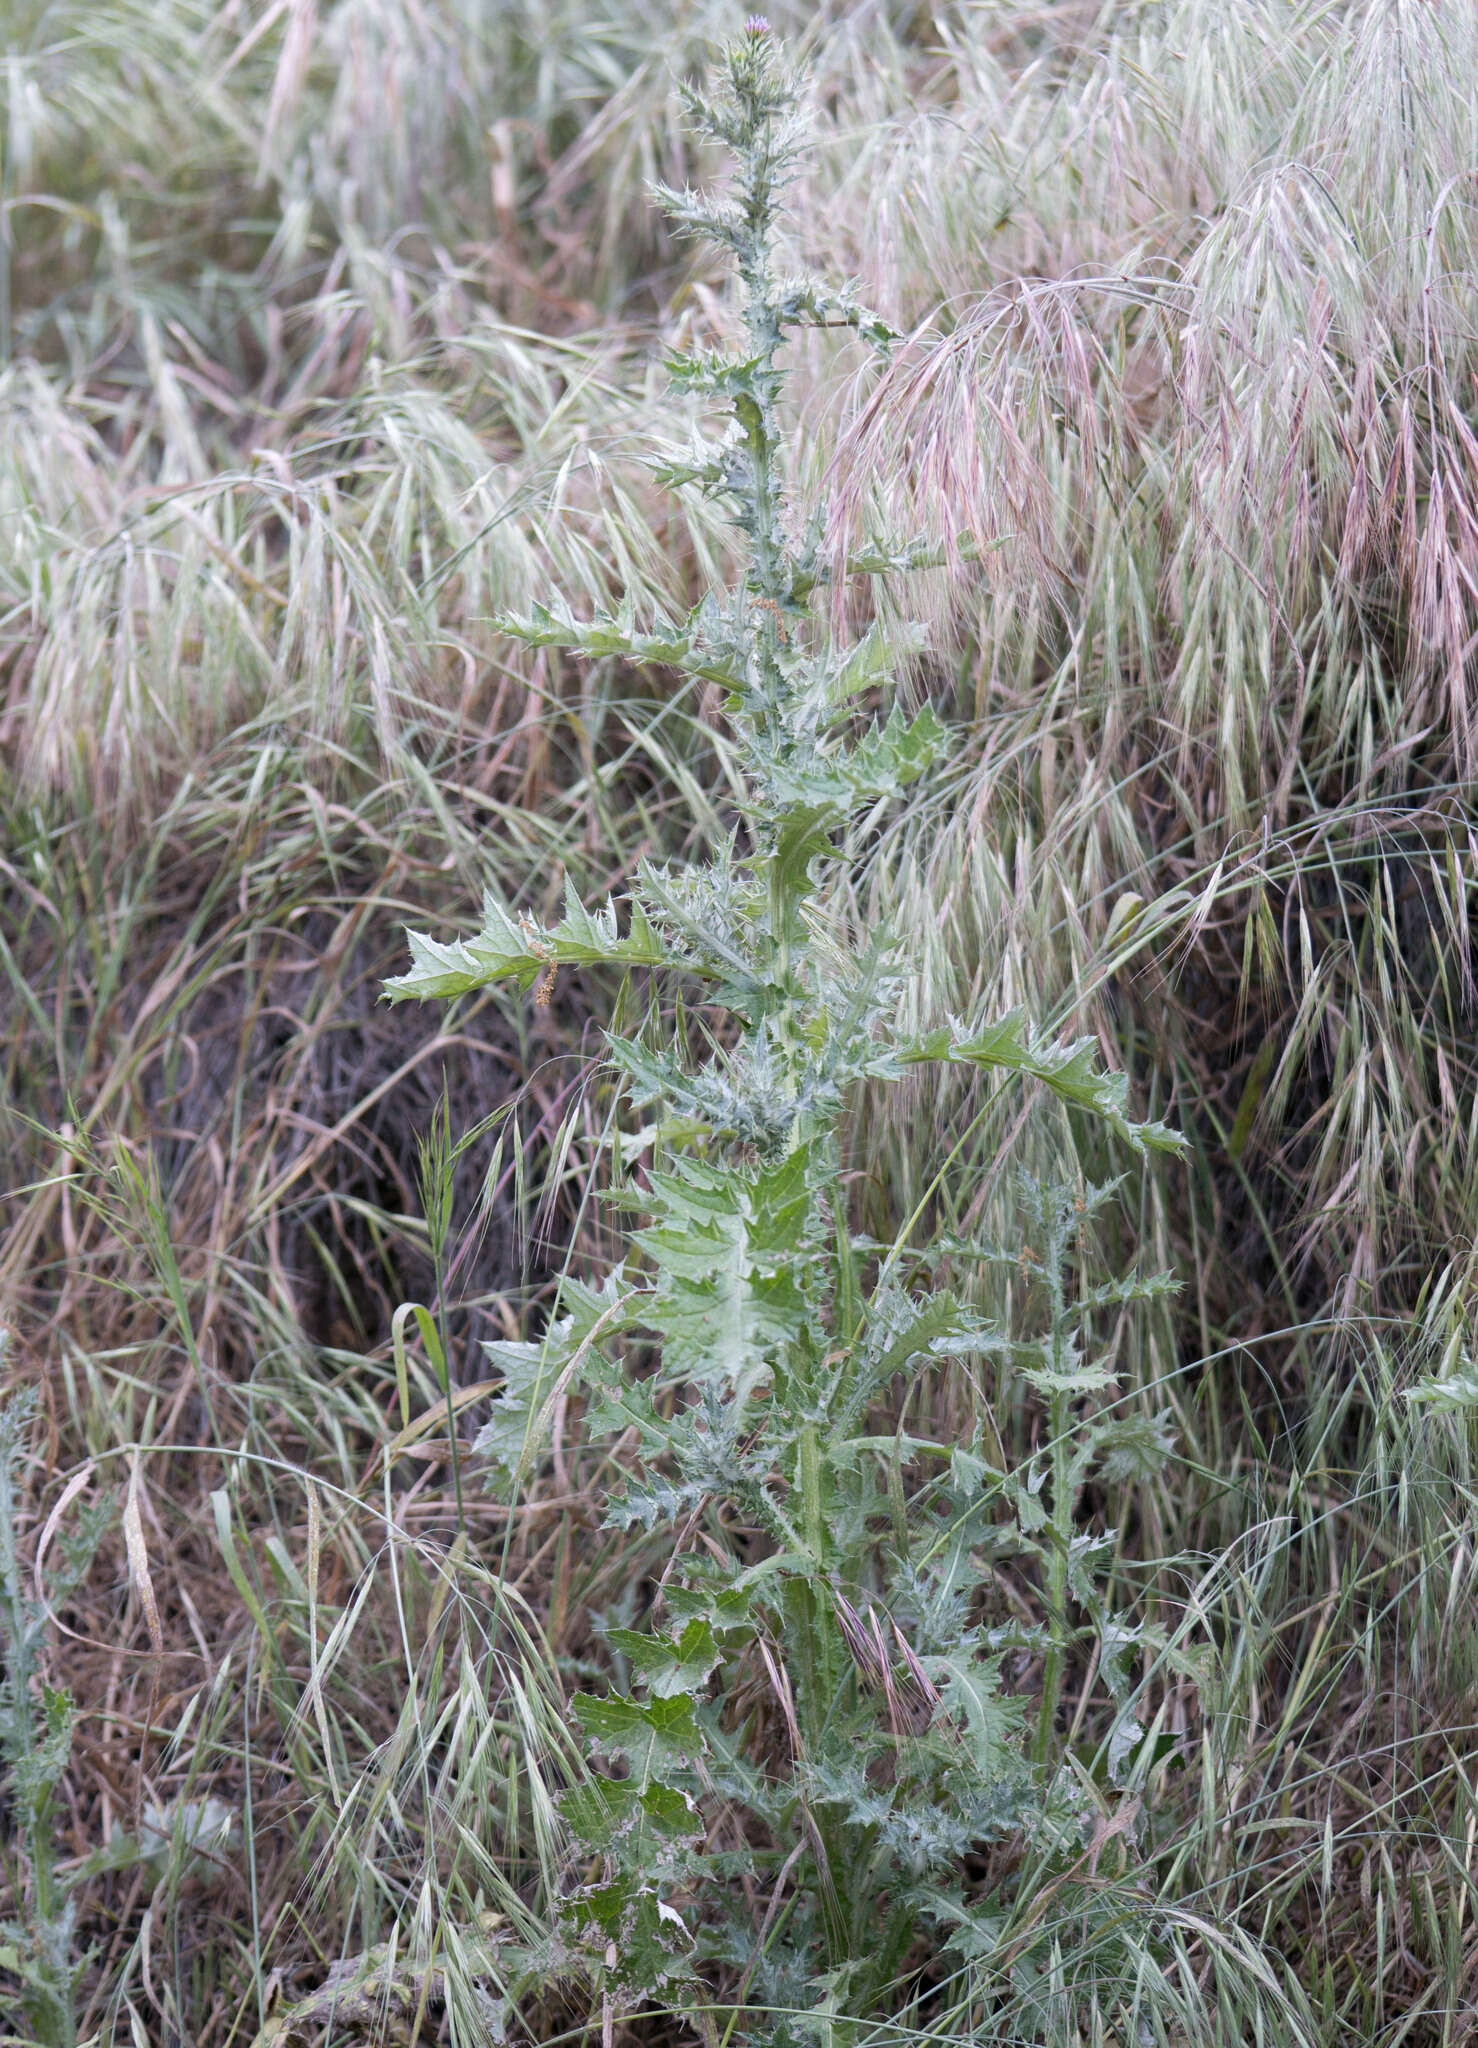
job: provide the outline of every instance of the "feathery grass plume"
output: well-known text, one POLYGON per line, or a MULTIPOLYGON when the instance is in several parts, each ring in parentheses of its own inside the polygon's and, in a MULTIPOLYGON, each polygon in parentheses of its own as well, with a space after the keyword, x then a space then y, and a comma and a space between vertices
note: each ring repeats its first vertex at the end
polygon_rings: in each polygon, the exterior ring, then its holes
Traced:
POLYGON ((822 149, 809 233, 847 228, 895 321, 919 331, 853 407, 836 477, 837 551, 884 519, 921 526, 958 560, 960 532, 987 544, 933 589, 938 624, 963 642, 982 749, 949 809, 917 806, 878 865, 877 911, 916 921, 936 1002, 1021 1001, 1123 1045, 1126 1033, 1169 1052, 1182 1097, 1202 1103, 1208 1164, 1224 1156, 1258 1284, 1216 1301, 1230 1332, 1295 1323, 1335 1302, 1345 1317, 1410 1310, 1432 1265, 1469 1229, 1473 874, 1462 793, 1475 761, 1469 674, 1478 615, 1464 393, 1475 369, 1470 331, 1448 282, 1473 266, 1477 213, 1460 167, 1473 136, 1474 17, 1464 8, 1370 5, 1348 16, 1264 0, 1244 8, 1115 8, 1033 68, 988 67, 966 103, 895 118, 856 160, 822 149))
MULTIPOLYGON (((413 968, 386 986, 392 997, 452 998, 510 980, 546 1004, 561 971, 599 965, 678 978, 703 1004, 708 1055, 694 1062, 681 1028, 666 1046, 612 1033, 609 1050, 634 1105, 654 1111, 645 1175, 618 1186, 619 1203, 649 1219, 602 1287, 566 1281, 562 1315, 542 1341, 486 1346, 505 1383, 477 1445, 513 1498, 543 1461, 553 1411, 579 1391, 592 1441, 634 1431, 644 1468, 611 1503, 612 1528, 675 1531, 652 1628, 606 1631, 629 1686, 573 1701, 597 1760, 627 1765, 568 1796, 563 1817, 599 1874, 568 1893, 562 1916, 564 1967, 583 1966, 606 1999, 702 2005, 717 1975, 736 2005, 861 2017, 901 1997, 923 1929, 945 1918, 944 1945, 987 1958, 996 1899, 958 1896, 966 1850, 1029 1827, 1064 1853, 1087 1809, 1063 1753, 1058 1713, 1075 1606, 1088 1612, 1119 1713, 1103 1743, 1111 1779, 1142 1740, 1128 1665, 1151 1637, 1100 1601, 1075 1519, 1087 1472, 1169 1452, 1155 1422, 1082 1410, 1115 1387, 1115 1373, 1085 1350, 1094 1311, 1162 1291, 1132 1276, 1097 1291, 1072 1276, 1072 1243, 1114 1188, 1029 1192, 1022 1244, 880 1245, 853 1233, 843 1182, 851 1100, 862 1084, 897 1082, 917 1066, 953 1062, 1035 1082, 1142 1153, 1181 1146, 1165 1125, 1130 1120, 1124 1080, 1099 1071, 1088 1043, 1043 1040, 1020 1013, 901 1036, 896 1015, 909 970, 907 943, 880 928, 859 942, 829 917, 826 896, 849 819, 885 806, 929 771, 945 735, 935 716, 858 718, 889 676, 883 635, 830 643, 815 613, 821 530, 792 531, 780 351, 790 330, 846 326, 886 355, 896 337, 852 296, 777 269, 776 210, 800 149, 797 90, 762 19, 728 53, 723 98, 687 95, 695 125, 731 152, 734 180, 722 197, 662 190, 674 222, 729 252, 742 289, 744 347, 675 356, 671 378, 726 418, 660 473, 725 505, 747 544, 743 578, 678 621, 623 611, 581 623, 560 599, 502 623, 524 643, 666 666, 722 689, 738 772, 735 828, 712 862, 642 867, 626 900, 590 912, 571 889, 557 925, 488 899, 480 933, 452 943, 412 934, 413 968), (987 1446, 873 1436, 868 1411, 900 1375, 917 1386, 947 1357, 1009 1358, 1046 1408, 1050 1463, 1002 1470, 987 1446), (944 1285, 943 1267, 985 1260, 1042 1277, 1049 1331, 1029 1340, 992 1326, 944 1285), (984 1630, 979 1551, 1032 1559, 1042 1576, 1040 1624, 984 1630), (1033 1776, 1018 1737, 1023 1705, 1003 1683, 1006 1645, 1042 1658, 1033 1776), (775 1885, 795 1881, 783 1931, 755 1924, 734 1878, 773 1865, 775 1885), (716 1799, 736 1807, 774 1848, 734 1861, 713 1836, 716 1799), (780 1725, 746 1737, 740 1702, 760 1685, 780 1725), (732 1537, 736 1520, 763 1545, 753 1564, 732 1537), (903 1477, 904 1458, 934 1467, 922 1483, 903 1477)), ((876 546, 848 571, 884 575, 917 559, 911 546, 876 546)))
POLYGON ((166 414, 140 426, 134 454, 145 475, 120 475, 109 453, 109 416, 70 403, 31 366, 0 379, 0 507, 11 543, 0 571, 0 655, 12 679, 7 713, 26 790, 73 786, 126 825, 258 718, 294 731, 324 786, 362 781, 365 769, 398 772, 424 748, 447 747, 478 716, 533 719, 557 682, 533 662, 520 677, 496 663, 485 610, 527 601, 550 561, 590 603, 612 599, 618 579, 652 603, 675 596, 673 559, 711 561, 714 535, 701 518, 649 517, 650 486, 611 443, 643 421, 642 395, 614 402, 611 388, 630 352, 621 340, 546 347, 499 332, 474 334, 337 405, 315 405, 312 433, 260 448, 255 464, 203 474, 199 450, 174 469, 166 414), (553 512, 535 510, 559 478, 562 502, 553 512), (582 460, 592 440, 608 443, 606 460, 582 460), (502 691, 471 685, 492 668, 502 691))

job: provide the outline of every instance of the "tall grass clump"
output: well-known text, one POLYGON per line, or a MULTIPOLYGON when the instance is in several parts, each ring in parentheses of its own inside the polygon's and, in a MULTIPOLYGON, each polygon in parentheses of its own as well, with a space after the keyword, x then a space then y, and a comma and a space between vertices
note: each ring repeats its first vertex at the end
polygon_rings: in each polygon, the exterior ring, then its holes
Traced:
MULTIPOLYGON (((834 907, 843 833, 928 774, 946 736, 934 713, 871 715, 890 668, 883 630, 837 641, 825 630, 820 521, 798 532, 788 482, 783 347, 792 330, 846 326, 886 358, 895 336, 852 298, 778 269, 776 210, 800 149, 796 91, 767 22, 752 20, 728 56, 721 99, 688 93, 690 118, 736 162, 726 194, 660 193, 674 222, 728 252, 742 288, 742 345, 674 356, 672 384, 703 407, 692 445, 660 473, 726 505, 743 539, 742 575, 677 622, 622 612, 580 623, 560 601, 501 621, 524 644, 661 665, 720 689, 736 767, 732 824, 714 859, 677 865, 644 861, 626 898, 590 912, 572 891, 556 924, 488 899, 478 935, 450 943, 418 934, 393 997, 452 998, 510 981, 547 1006, 563 972, 613 967, 654 984, 646 1029, 612 1029, 606 1045, 640 1129, 612 1140, 613 1200, 646 1219, 599 1285, 567 1277, 544 1338, 486 1347, 504 1381, 476 1447, 510 1499, 546 1461, 554 1416, 579 1403, 588 1457, 622 1446, 606 1528, 663 1535, 666 1558, 603 1637, 612 1681, 572 1700, 596 1771, 561 1804, 574 1861, 550 1956, 598 1991, 607 2016, 650 2002, 693 2014, 699 2027, 800 2039, 876 2018, 1037 2040, 1043 2025, 1171 2026, 1171 2004, 1144 1981, 1157 1941, 1124 1931, 1125 1899, 1078 1881, 1112 1839, 1132 1866, 1130 1781, 1143 1762, 1147 1676, 1199 1669, 1191 1647, 1107 1597, 1107 1546, 1080 1522, 1083 1493, 1160 1467, 1173 1448, 1161 1414, 1122 1405, 1100 1323, 1164 1291, 1162 1280, 1091 1276, 1092 1227, 1115 1185, 1023 1184, 1017 1236, 936 1235, 917 1214, 886 1244, 856 1228, 847 1178, 861 1093, 939 1064, 1027 1080, 1140 1153, 1179 1149, 1169 1128, 1129 1118, 1125 1080, 1099 1071, 1089 1044, 1040 1038, 1021 1011, 908 1033, 897 1016, 912 964, 904 934, 850 926, 834 907), (948 1369, 992 1375, 998 1400, 1037 1412, 1034 1452, 1012 1461, 983 1400, 967 1433, 940 1433, 935 1386, 948 1369), (999 1319, 978 1306, 980 1274, 1011 1273, 1024 1299, 999 1319), (1062 1894, 1082 1952, 1068 1962, 1039 1889, 1062 1894), (1013 1612, 996 1583, 1006 1559, 1028 1592, 1013 1612), (1090 1663, 1107 1689, 1095 1711, 1081 1682, 1090 1663), (1061 1715, 1071 1669, 1077 1711, 1061 1715)), ((877 545, 843 572, 882 578, 913 566, 919 547, 877 545)))

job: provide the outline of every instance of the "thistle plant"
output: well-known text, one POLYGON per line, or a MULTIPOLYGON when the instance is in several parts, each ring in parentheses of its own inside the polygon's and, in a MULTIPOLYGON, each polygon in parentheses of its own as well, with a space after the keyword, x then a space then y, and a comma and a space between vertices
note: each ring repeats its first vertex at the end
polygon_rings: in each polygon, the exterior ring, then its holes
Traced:
POLYGON ((781 349, 794 330, 844 325, 885 355, 893 335, 851 296, 778 270, 777 206, 800 147, 797 88, 764 21, 753 20, 728 54, 723 95, 687 94, 690 117, 736 164, 726 196, 658 192, 675 224, 731 253, 743 296, 744 346, 736 353, 689 352, 671 364, 673 387, 727 420, 660 473, 726 506, 746 544, 743 574, 680 621, 620 614, 580 622, 558 601, 501 623, 524 644, 660 667, 720 689, 743 779, 729 840, 708 863, 641 866, 628 896, 591 911, 571 891, 553 927, 489 899, 480 933, 459 943, 412 935, 413 966, 389 994, 444 999, 506 981, 547 1001, 560 970, 602 966, 669 978, 706 1025, 704 1057, 690 1056, 691 1033, 610 1036, 610 1059, 653 1134, 645 1169, 620 1183, 616 1199, 644 1220, 601 1286, 570 1278, 543 1340, 487 1347, 505 1385, 477 1442, 494 1483, 514 1491, 537 1465, 557 1399, 578 1396, 591 1445, 624 1437, 640 1461, 608 1511, 615 1528, 672 1531, 675 1555, 642 1629, 607 1632, 629 1690, 573 1701, 599 1769, 564 1801, 583 1876, 570 1890, 560 1948, 614 1998, 633 1996, 808 2014, 827 2025, 878 2008, 972 1850, 1042 1815, 1055 1778, 1058 1697, 1081 1612, 1093 1618, 1091 1571, 1073 1522, 1094 1463, 1165 1445, 1153 1422, 1084 1413, 1113 1382, 1082 1350, 1095 1307, 1146 1291, 1137 1280, 1073 1296, 1073 1235, 1108 1190, 1039 1193, 1033 1246, 876 1244, 853 1229, 845 1189, 848 1130, 860 1094, 949 1061, 1022 1078, 1100 1122, 1136 1152, 1179 1144, 1164 1125, 1130 1120, 1125 1077, 1099 1071, 1090 1043, 1044 1040, 1022 1012, 906 1035, 895 1023, 909 970, 906 943, 885 931, 856 940, 827 908, 847 823, 927 773, 946 737, 934 713, 866 715, 890 675, 881 631, 837 642, 815 601, 834 573, 885 575, 917 564, 918 544, 885 545, 839 569, 823 557, 819 519, 798 532, 787 489, 781 349), (937 1442, 876 1423, 879 1409, 951 1360, 1024 1375, 1047 1411, 1048 1446, 1028 1471, 1006 1472, 993 1445, 937 1442), (994 1325, 949 1278, 982 1261, 1024 1261, 1049 1309, 1047 1335, 1028 1341, 994 1325), (1038 1560, 1042 1624, 988 1627, 991 1568, 1006 1554, 1038 1560), (1038 1674, 1036 1735, 1027 1740, 1027 1698, 1004 1681, 1007 1652, 1038 1674), (710 1821, 738 1814, 719 1847, 710 1821))

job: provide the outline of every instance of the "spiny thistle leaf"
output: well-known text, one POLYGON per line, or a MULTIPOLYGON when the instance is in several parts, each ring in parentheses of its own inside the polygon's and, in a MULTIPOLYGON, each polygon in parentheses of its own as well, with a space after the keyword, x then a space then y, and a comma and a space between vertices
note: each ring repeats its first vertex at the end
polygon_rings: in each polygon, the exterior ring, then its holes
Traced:
POLYGON ((507 980, 526 990, 544 981, 558 966, 612 965, 658 967, 671 957, 651 927, 639 899, 627 898, 627 931, 620 936, 614 898, 601 911, 589 912, 567 884, 565 917, 559 925, 546 929, 525 915, 515 919, 492 896, 485 897, 482 930, 470 940, 442 942, 422 934, 408 933, 414 964, 408 973, 385 982, 385 992, 392 1000, 450 998, 507 980))
POLYGON ((676 1160, 673 1171, 651 1173, 649 1202, 654 1221, 635 1240, 657 1267, 657 1283, 643 1310, 644 1320, 664 1338, 664 1374, 699 1385, 713 1380, 743 1399, 767 1382, 777 1361, 798 1338, 807 1321, 804 1273, 812 1205, 813 1154, 802 1146, 774 1167, 747 1174, 733 1168, 710 1168, 691 1158, 676 1160))
MULTIPOLYGON (((597 1331, 615 1332, 639 1308, 640 1296, 634 1292, 621 1295, 619 1270, 608 1275, 600 1291, 567 1281, 563 1298, 569 1311, 538 1341, 489 1340, 481 1346, 488 1364, 503 1374, 504 1384, 475 1440, 474 1449, 488 1460, 488 1480, 512 1493, 532 1463, 541 1453, 562 1379, 591 1353, 597 1331)), ((598 1384, 602 1376, 603 1357, 592 1356, 585 1378, 598 1384)))
POLYGON ((1040 1082, 1067 1104, 1092 1111, 1137 1151, 1158 1150, 1184 1152, 1185 1138, 1162 1122, 1133 1122, 1127 1114, 1128 1080, 1123 1073, 1106 1073, 1097 1066, 1097 1044, 1088 1038, 1056 1043, 1037 1035, 1024 1009, 1016 1007, 993 1024, 971 1030, 956 1021, 881 1054, 868 1070, 880 1077, 892 1076, 898 1066, 947 1061, 1016 1072, 1040 1082))
POLYGON ((873 728, 840 763, 841 771, 858 797, 891 796, 912 783, 934 763, 948 740, 948 731, 929 706, 908 721, 895 705, 885 725, 873 728))
POLYGON ((1003 1776, 1013 1760, 1013 1744, 1023 1719, 1023 1701, 1002 1691, 999 1659, 977 1659, 962 1650, 924 1659, 926 1671, 939 1692, 946 1712, 960 1725, 971 1750, 973 1763, 981 1778, 988 1783, 1003 1776))
POLYGON ((708 1497, 708 1485, 697 1479, 674 1481, 659 1476, 645 1481, 629 1481, 621 1495, 609 1504, 603 1526, 623 1531, 638 1527, 649 1532, 661 1523, 676 1523, 691 1515, 708 1497))
POLYGON ((615 613, 579 620, 562 598, 549 605, 537 601, 526 614, 502 613, 495 622, 500 630, 532 648, 556 647, 590 660, 619 659, 640 666, 672 667, 731 688, 738 688, 744 678, 721 649, 709 647, 703 638, 701 607, 683 629, 660 617, 648 631, 638 628, 630 605, 615 613))

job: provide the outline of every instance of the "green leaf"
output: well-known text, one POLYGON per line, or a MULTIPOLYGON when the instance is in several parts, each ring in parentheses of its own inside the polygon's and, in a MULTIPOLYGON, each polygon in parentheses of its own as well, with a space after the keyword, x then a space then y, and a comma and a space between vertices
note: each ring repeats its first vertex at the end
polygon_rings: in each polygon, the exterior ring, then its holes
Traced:
POLYGON ((918 1560, 920 1575, 929 1590, 929 1603, 934 1640, 949 1640, 948 1630, 958 1631, 961 1616, 972 1600, 983 1574, 989 1574, 990 1565, 976 1560, 977 1551, 985 1560, 1019 1546, 1015 1532, 1003 1521, 1002 1508, 1011 1505, 1013 1479, 993 1471, 980 1457, 958 1445, 951 1450, 947 1483, 942 1488, 942 1511, 918 1560))
POLYGON ((490 1461, 489 1479, 514 1493, 542 1443, 545 1406, 565 1360, 563 1340, 552 1332, 550 1342, 501 1341, 482 1345, 489 1364, 504 1375, 503 1389, 492 1404, 490 1413, 474 1441, 474 1452, 490 1461))
POLYGON ((9 1738, 4 1747, 12 1759, 14 1791, 21 1811, 57 1785, 69 1764, 75 1719, 70 1692, 44 1684, 40 1688, 41 1713, 38 1726, 34 1721, 21 1742, 9 1738))
POLYGON ((1460 1350, 1455 1368, 1440 1374, 1425 1376, 1404 1391, 1404 1398, 1412 1404, 1425 1407, 1437 1413, 1458 1413, 1478 1408, 1478 1362, 1464 1350, 1460 1350))
MULTIPOLYGON (((916 654, 923 650, 922 633, 916 628, 894 629, 890 637, 874 624, 850 649, 836 671, 831 686, 833 701, 842 705, 864 691, 892 680, 892 659, 897 653, 916 654)), ((916 726, 920 739, 929 734, 937 746, 945 730, 927 706, 916 726)))
POLYGON ((1047 1465, 1039 1459, 1034 1459, 1024 1470, 1004 1475, 999 1483, 1001 1496, 1015 1511, 1019 1528, 1024 1535, 1029 1536, 1043 1529, 1049 1521, 1048 1512, 1041 1499, 1047 1475, 1047 1465))
POLYGON ((893 797, 922 774, 939 752, 947 732, 929 707, 909 722, 895 708, 883 727, 875 726, 854 745, 824 751, 814 735, 806 735, 799 752, 768 765, 769 794, 781 814, 796 809, 820 814, 848 815, 864 801, 893 797))
POLYGON ((638 1993, 659 1994, 665 1985, 692 1978, 692 1938, 679 1912, 662 1899, 656 1883, 644 1882, 634 1874, 622 1874, 610 1883, 583 1888, 570 1902, 569 1911, 577 1926, 595 1938, 606 1979, 638 1993))
POLYGON ((602 1699, 584 1693, 575 1695, 570 1707, 596 1750, 614 1758, 623 1757, 629 1762, 632 1783, 642 1792, 654 1781, 702 1757, 705 1740, 693 1713, 697 1702, 688 1693, 639 1702, 618 1694, 602 1699))
POLYGON ((1170 1415, 1164 1412, 1151 1416, 1135 1414, 1096 1420, 1091 1427, 1090 1456, 1098 1463, 1102 1476, 1114 1485, 1161 1477, 1177 1455, 1178 1441, 1170 1415))
POLYGON ((1180 1291, 1181 1282, 1172 1274, 1160 1272, 1145 1276, 1133 1272, 1081 1290, 1079 1299, 1081 1308, 1087 1309, 1160 1299, 1180 1291))
POLYGON ((855 281, 849 280, 837 289, 829 289, 810 279, 787 282, 778 302, 777 315, 782 324, 824 327, 849 326, 884 353, 903 339, 902 335, 877 313, 857 301, 855 281))
POLYGON ((674 1840, 702 1833, 704 1824, 688 1794, 654 1781, 643 1788, 633 1778, 615 1780, 596 1774, 585 1784, 568 1790, 560 1800, 560 1811, 576 1840, 601 1853, 610 1853, 618 1848, 639 1850, 645 1837, 674 1840))
POLYGON ((752 245, 754 232, 739 209, 728 202, 710 200, 688 188, 678 189, 657 181, 650 188, 654 199, 681 232, 703 235, 739 254, 752 245))
POLYGON ((787 1575, 808 1572, 812 1562, 793 1551, 775 1551, 731 1576, 709 1558, 684 1558, 685 1581, 668 1584, 665 1597, 669 1612, 679 1621, 704 1620, 729 1647, 751 1634, 756 1614, 769 1606, 772 1612, 780 1596, 780 1587, 787 1575))
POLYGON ((606 1630, 605 1640, 614 1649, 626 1657, 645 1682, 653 1696, 661 1699, 701 1690, 721 1656, 708 1619, 696 1618, 689 1620, 676 1640, 660 1634, 647 1634, 620 1628, 606 1630))
POLYGON ((970 1349, 991 1347, 997 1335, 978 1313, 945 1288, 918 1300, 896 1285, 884 1284, 868 1302, 860 1355, 852 1364, 846 1406, 838 1413, 836 1434, 845 1434, 868 1403, 897 1375, 922 1358, 955 1355, 970 1349))
MULTIPOLYGON (((803 895, 810 887, 812 863, 835 852, 828 827, 839 815, 838 807, 827 803, 793 805, 783 814, 772 858, 788 893, 803 895)), ((802 925, 797 914, 791 934, 792 939, 802 925)))
POLYGON ((1084 1362, 1075 1337, 1065 1336, 1053 1346, 1035 1344, 1020 1348, 1022 1377, 1038 1392, 1048 1395, 1075 1397, 1117 1386, 1117 1375, 1105 1366, 1084 1362))
POLYGON ((965 1902, 961 1893, 949 1893, 932 1885, 920 1899, 921 1909, 938 1928, 947 1931, 946 1947, 966 1960, 994 1964, 999 1961, 1008 1925, 1007 1915, 1000 1911, 990 1911, 965 1902))

